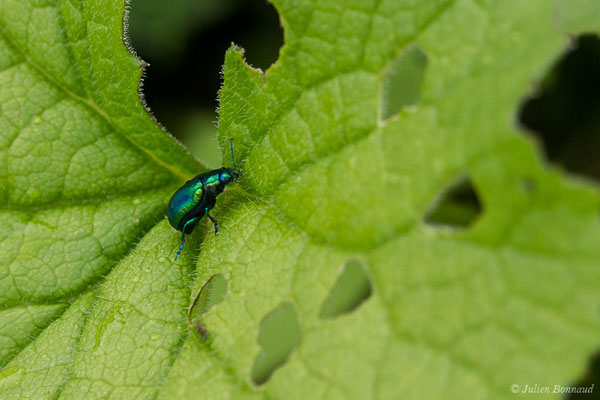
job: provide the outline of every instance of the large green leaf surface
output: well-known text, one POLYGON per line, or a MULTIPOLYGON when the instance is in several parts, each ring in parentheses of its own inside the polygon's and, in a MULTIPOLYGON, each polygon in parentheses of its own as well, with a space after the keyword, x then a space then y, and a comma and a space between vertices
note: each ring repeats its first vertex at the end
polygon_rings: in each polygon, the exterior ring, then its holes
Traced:
MULTIPOLYGON (((570 385, 584 373, 588 359, 598 348, 600 292, 600 199, 597 188, 542 164, 536 145, 514 125, 519 102, 567 46, 569 33, 600 31, 592 0, 578 0, 576 9, 567 2, 442 0, 424 2, 396 1, 274 1, 286 33, 279 60, 264 74, 245 65, 241 50, 233 47, 225 54, 224 85, 220 95, 219 138, 226 161, 230 136, 244 176, 221 196, 214 213, 223 229, 217 238, 201 226, 190 238, 177 262, 172 261, 180 239, 164 217, 170 193, 204 168, 158 126, 138 98, 138 84, 145 64, 130 54, 123 41, 124 1, 47 0, 43 1, 1 0, 0 9, 0 398, 97 399, 269 398, 274 399, 515 398, 510 385, 570 385), (419 104, 382 120, 383 83, 389 67, 404 50, 417 46, 427 58, 419 104), (427 211, 458 176, 469 176, 484 210, 468 229, 444 229, 422 222, 427 211), (295 317, 300 338, 282 366, 261 386, 253 382, 253 367, 268 335, 259 334, 263 322, 272 321, 283 311, 295 317), (363 268, 371 285, 371 296, 356 309, 332 318, 321 318, 323 307, 347 263, 363 268), (226 296, 190 325, 187 311, 206 282, 217 273, 227 282, 226 296)), ((521 394, 525 398, 557 396, 521 394)))

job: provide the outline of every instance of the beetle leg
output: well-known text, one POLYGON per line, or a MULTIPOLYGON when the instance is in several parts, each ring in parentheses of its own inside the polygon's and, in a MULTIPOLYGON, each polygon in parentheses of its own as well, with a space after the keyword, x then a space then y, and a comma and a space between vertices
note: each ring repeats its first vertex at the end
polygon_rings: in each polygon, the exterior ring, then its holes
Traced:
POLYGON ((175 257, 175 261, 176 261, 182 250, 185 242, 183 241, 185 240, 183 240, 180 245, 175 257))
POLYGON ((209 208, 205 208, 205 213, 209 218, 214 225, 215 231, 215 236, 218 235, 219 231, 219 225, 217 220, 209 214, 209 208))
POLYGON ((193 218, 188 221, 185 224, 182 230, 181 243, 175 257, 175 259, 176 261, 181 252, 184 246, 185 242, 185 232, 188 225, 197 222, 198 218, 193 218))

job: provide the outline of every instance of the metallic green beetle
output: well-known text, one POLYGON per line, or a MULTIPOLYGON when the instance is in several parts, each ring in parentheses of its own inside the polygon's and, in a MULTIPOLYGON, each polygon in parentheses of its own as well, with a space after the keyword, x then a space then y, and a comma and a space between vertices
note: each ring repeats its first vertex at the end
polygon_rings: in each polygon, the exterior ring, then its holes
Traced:
POLYGON ((180 254, 185 244, 185 235, 191 233, 204 215, 207 215, 214 225, 216 236, 219 232, 219 226, 217 220, 208 213, 215 205, 217 196, 222 193, 226 185, 238 179, 240 175, 240 171, 236 169, 233 153, 232 140, 230 138, 230 145, 233 164, 233 168, 228 168, 224 167, 203 173, 186 182, 183 186, 176 191, 171 198, 168 207, 167 214, 170 224, 177 230, 182 232, 181 243, 175 257, 175 261, 180 254))

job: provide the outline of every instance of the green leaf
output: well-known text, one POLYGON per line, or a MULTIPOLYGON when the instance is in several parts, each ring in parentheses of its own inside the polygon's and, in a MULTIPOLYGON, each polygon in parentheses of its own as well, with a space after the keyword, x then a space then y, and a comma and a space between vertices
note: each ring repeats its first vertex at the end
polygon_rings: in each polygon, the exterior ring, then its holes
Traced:
POLYGON ((72 366, 81 333, 92 304, 92 294, 86 294, 78 300, 74 301, 63 315, 40 334, 35 341, 21 351, 0 373, 0 391, 5 399, 12 398, 19 399, 30 398, 35 399, 55 398, 61 393, 63 385, 71 379, 72 366))
POLYGON ((17 307, 6 309, 0 312, 0 366, 2 366, 30 342, 29 338, 38 336, 44 328, 48 326, 52 319, 62 314, 68 304, 40 305, 17 307))
MULTIPOLYGON (((244 175, 221 196, 214 212, 222 228, 217 238, 207 229, 196 229, 177 262, 172 261, 180 238, 163 217, 170 194, 184 181, 203 169, 155 124, 137 97, 143 63, 130 55, 123 43, 123 1, 4 1, 0 3, 0 384, 0 398, 324 398, 512 398, 511 385, 570 385, 580 377, 591 354, 598 349, 600 291, 599 196, 597 188, 543 165, 533 142, 512 124, 520 100, 562 52, 568 33, 595 30, 592 0, 579 0, 578 12, 555 13, 565 3, 441 1, 404 4, 400 1, 310 2, 276 0, 286 37, 279 61, 264 74, 246 65, 241 50, 233 47, 226 53, 218 135, 227 166, 229 137, 244 175), (395 60, 406 51, 418 47, 427 60, 419 93, 408 96, 414 106, 382 120, 384 83, 395 60), (427 224, 426 214, 461 175, 468 177, 482 212, 469 226, 456 229, 427 224), (354 295, 334 318, 321 318, 322 309, 341 289, 346 265, 359 265, 372 294, 359 304, 354 295), (281 346, 260 329, 284 308, 290 310, 291 345, 281 346), (277 362, 266 365, 256 386, 251 375, 270 343, 278 349, 277 362), (200 291, 214 275, 226 291, 213 301, 200 291)), ((394 75, 392 88, 420 87, 401 80, 415 74, 394 75)))

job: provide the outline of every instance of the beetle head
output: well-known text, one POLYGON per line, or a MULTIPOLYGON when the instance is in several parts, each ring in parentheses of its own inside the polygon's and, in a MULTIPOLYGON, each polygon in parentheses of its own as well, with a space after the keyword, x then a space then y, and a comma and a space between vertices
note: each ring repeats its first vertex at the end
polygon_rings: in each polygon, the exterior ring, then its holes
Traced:
POLYGON ((225 184, 228 184, 233 181, 237 181, 241 173, 237 170, 230 168, 229 168, 224 167, 220 169, 219 176, 219 181, 225 184))

